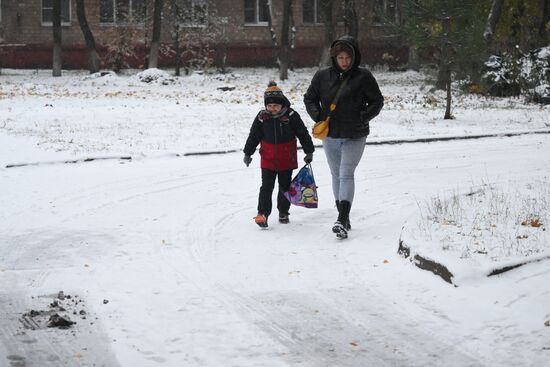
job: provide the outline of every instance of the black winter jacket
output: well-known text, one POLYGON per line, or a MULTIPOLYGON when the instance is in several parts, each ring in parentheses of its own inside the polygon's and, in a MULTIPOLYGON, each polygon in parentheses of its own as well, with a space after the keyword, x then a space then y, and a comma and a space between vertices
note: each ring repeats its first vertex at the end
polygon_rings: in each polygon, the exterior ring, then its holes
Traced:
POLYGON ((342 80, 348 76, 347 82, 340 94, 336 109, 332 112, 328 136, 335 138, 359 138, 369 135, 369 121, 378 115, 383 106, 384 100, 376 80, 368 69, 359 66, 361 57, 358 47, 354 39, 348 36, 344 36, 334 42, 332 46, 337 42, 344 42, 349 44, 353 49, 355 53, 352 66, 345 72, 340 69, 334 58, 332 58, 332 66, 316 72, 304 97, 304 101, 307 112, 315 122, 324 120, 328 114, 330 105, 333 101, 342 80))

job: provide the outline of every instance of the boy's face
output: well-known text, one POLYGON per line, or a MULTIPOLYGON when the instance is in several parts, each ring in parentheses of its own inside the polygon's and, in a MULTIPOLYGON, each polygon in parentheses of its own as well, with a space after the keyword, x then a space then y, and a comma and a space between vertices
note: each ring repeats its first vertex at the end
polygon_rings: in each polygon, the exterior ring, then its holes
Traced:
POLYGON ((272 103, 268 103, 266 106, 267 111, 271 113, 272 114, 276 114, 281 111, 281 110, 283 106, 280 104, 272 103))

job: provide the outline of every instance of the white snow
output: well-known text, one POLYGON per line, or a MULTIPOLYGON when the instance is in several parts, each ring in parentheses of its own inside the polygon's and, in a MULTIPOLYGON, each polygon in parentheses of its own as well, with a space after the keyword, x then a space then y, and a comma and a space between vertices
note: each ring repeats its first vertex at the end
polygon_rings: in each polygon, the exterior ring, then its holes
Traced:
MULTIPOLYGON (((313 167, 319 190, 319 209, 292 208, 288 226, 276 223, 276 208, 268 230, 262 231, 253 224, 260 182, 259 155, 245 168, 240 151, 255 115, 262 106, 262 94, 269 80, 278 80, 275 69, 239 69, 228 75, 193 75, 177 78, 161 70, 151 74, 172 82, 141 82, 137 72, 102 76, 64 71, 61 78, 52 78, 49 71, 2 70, 0 77, 0 330, 0 365, 25 360, 27 365, 213 366, 545 366, 550 355, 550 272, 547 261, 536 262, 490 278, 483 276, 484 265, 464 263, 454 251, 438 251, 452 266, 462 266, 460 287, 454 287, 396 254, 402 227, 419 216, 419 205, 442 193, 464 192, 481 181, 496 186, 515 181, 521 185, 547 182, 550 165, 550 134, 542 134, 397 145, 368 145, 356 173, 356 194, 351 215, 353 229, 346 241, 337 241, 329 229, 336 216, 330 184, 330 176, 322 148, 315 151, 313 167), (70 329, 25 330, 18 319, 30 309, 44 309, 60 290, 83 299, 88 318, 70 315, 78 323, 70 329), (67 164, 46 164, 78 159, 132 155, 132 161, 115 159, 67 164), (187 152, 238 150, 228 154, 185 156, 187 152), (5 168, 16 163, 38 163, 32 166, 5 168), (236 87, 228 92, 217 89, 224 86, 236 87)), ((548 130, 548 108, 523 103, 521 99, 498 99, 454 94, 454 120, 443 120, 444 92, 429 93, 424 74, 373 71, 387 100, 383 111, 371 124, 371 141, 548 130)), ((312 126, 301 100, 315 69, 291 71, 289 81, 278 82, 308 126, 312 126)), ((546 234, 538 245, 548 247, 546 234)))
POLYGON ((478 282, 480 277, 487 277, 496 270, 511 266, 550 259, 550 240, 547 229, 550 218, 550 186, 549 177, 543 175, 539 178, 529 176, 522 178, 522 184, 515 182, 494 182, 490 185, 484 184, 470 187, 467 193, 442 194, 431 198, 429 202, 421 203, 418 212, 406 222, 401 239, 407 246, 412 247, 413 253, 445 265, 453 275, 452 284, 462 284, 465 277, 470 281, 478 282))

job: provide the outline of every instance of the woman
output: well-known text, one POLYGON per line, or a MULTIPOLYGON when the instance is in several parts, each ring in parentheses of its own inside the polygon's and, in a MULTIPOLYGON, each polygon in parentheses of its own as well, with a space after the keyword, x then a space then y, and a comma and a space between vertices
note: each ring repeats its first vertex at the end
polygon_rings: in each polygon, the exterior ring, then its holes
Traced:
POLYGON ((321 121, 327 118, 331 104, 335 103, 336 107, 331 113, 328 136, 323 140, 323 146, 332 176, 332 186, 338 212, 338 217, 332 229, 338 238, 347 238, 350 227, 349 215, 354 196, 355 185, 354 180, 354 172, 363 154, 365 148, 366 138, 369 133, 369 121, 378 115, 383 106, 383 97, 375 79, 369 70, 360 66, 361 56, 356 42, 351 36, 344 36, 333 42, 330 51, 332 66, 316 72, 304 97, 304 102, 308 113, 314 121, 321 121))

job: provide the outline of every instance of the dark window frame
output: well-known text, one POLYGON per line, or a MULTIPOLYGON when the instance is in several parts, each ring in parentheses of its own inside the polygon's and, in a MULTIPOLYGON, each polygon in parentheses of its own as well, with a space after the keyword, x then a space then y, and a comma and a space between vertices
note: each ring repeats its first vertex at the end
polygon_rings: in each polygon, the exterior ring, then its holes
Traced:
POLYGON ((249 2, 254 2, 253 7, 246 7, 247 0, 244 1, 244 26, 268 26, 269 22, 269 10, 270 2, 267 0, 248 0, 249 2), (253 10, 253 20, 248 19, 247 21, 247 11, 253 10), (260 3, 265 3, 264 13, 263 15, 261 11, 260 3), (262 14, 265 18, 266 19, 262 19, 262 14))
POLYGON ((114 25, 118 26, 137 25, 144 25, 146 20, 147 14, 146 12, 147 0, 100 0, 99 4, 100 8, 100 25, 114 25), (104 9, 109 12, 106 19, 102 13, 104 9), (126 8, 127 10, 127 15, 121 12, 126 8), (139 10, 136 6, 141 6, 141 15, 139 10), (102 9, 104 5, 106 8, 102 9), (113 8, 109 10, 110 6, 113 8))
MULTIPOLYGON (((53 0, 41 0, 40 4, 41 8, 41 26, 52 27, 53 25, 53 0), (45 15, 49 13, 47 12, 51 12, 51 21, 45 19, 45 15), (51 5, 45 6, 45 2, 51 3, 51 5)), ((68 26, 72 25, 72 4, 71 0, 61 0, 61 26, 68 26), (67 12, 64 15, 64 9, 67 12), (66 15, 66 17, 63 16, 66 15)))
POLYGON ((311 26, 316 25, 322 25, 324 24, 324 20, 322 18, 322 11, 320 3, 320 0, 303 0, 302 5, 302 24, 311 26), (307 20, 306 22, 305 18, 306 12, 304 8, 305 8, 306 4, 307 1, 311 2, 311 3, 313 10, 307 10, 313 12, 309 14, 307 14, 312 16, 313 17, 313 21, 307 20))

